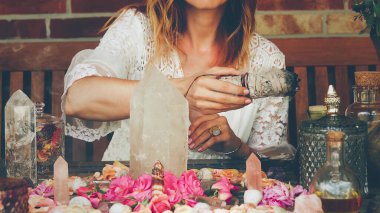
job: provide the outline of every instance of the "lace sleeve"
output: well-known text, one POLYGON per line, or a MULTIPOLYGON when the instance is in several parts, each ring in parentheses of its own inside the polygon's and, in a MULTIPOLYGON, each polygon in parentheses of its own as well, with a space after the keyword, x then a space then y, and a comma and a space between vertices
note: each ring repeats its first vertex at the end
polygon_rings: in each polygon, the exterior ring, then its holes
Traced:
POLYGON ((84 50, 75 55, 65 76, 64 83, 64 93, 62 96, 62 104, 63 118, 66 124, 65 129, 67 135, 90 142, 98 139, 104 136, 120 127, 121 121, 104 122, 87 121, 72 117, 66 116, 63 107, 67 90, 71 87, 74 82, 85 77, 92 76, 101 76, 123 78, 128 78, 128 71, 132 69, 131 61, 132 61, 135 55, 136 37, 131 35, 138 30, 140 22, 136 19, 136 14, 134 10, 129 10, 119 17, 104 35, 99 44, 94 50, 84 50))
MULTIPOLYGON (((254 149, 266 155, 276 155, 276 157, 294 157, 294 148, 287 143, 287 129, 288 117, 289 97, 268 97, 254 100, 253 102, 257 105, 257 110, 255 118, 249 138, 247 142, 254 149)), ((257 36, 252 45, 256 47, 255 55, 252 59, 251 63, 255 68, 257 72, 267 72, 274 68, 279 68, 281 69, 285 68, 285 58, 282 52, 271 42, 259 36, 257 36)))

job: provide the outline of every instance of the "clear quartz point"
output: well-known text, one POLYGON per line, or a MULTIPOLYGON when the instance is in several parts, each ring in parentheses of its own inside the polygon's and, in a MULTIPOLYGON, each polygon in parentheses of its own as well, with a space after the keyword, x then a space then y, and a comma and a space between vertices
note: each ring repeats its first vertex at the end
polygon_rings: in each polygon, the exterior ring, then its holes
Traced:
POLYGON ((132 176, 135 178, 144 173, 150 173, 153 166, 158 160, 164 165, 166 169, 172 171, 175 175, 180 176, 187 168, 187 164, 188 148, 187 143, 188 139, 189 115, 188 103, 181 93, 154 67, 150 66, 146 70, 144 78, 135 89, 131 101, 130 128, 130 141, 131 145, 130 152, 130 164, 132 176))
POLYGON ((7 172, 9 177, 28 178, 35 183, 37 182, 37 172, 36 149, 36 121, 35 104, 20 90, 18 90, 12 94, 5 107, 5 126, 6 160, 7 172))

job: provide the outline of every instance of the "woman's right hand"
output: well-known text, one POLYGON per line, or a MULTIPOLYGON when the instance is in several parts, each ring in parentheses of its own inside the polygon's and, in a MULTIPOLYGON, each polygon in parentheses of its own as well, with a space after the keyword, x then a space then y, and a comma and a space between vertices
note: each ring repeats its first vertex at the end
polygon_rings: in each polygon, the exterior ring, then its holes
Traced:
POLYGON ((225 111, 241 108, 251 103, 251 99, 245 97, 250 92, 244 87, 235 85, 231 83, 219 80, 219 77, 231 75, 241 75, 242 72, 232 68, 222 67, 214 67, 203 73, 198 73, 192 76, 186 77, 184 79, 185 90, 184 94, 189 103, 190 110, 204 115, 213 114, 225 111))

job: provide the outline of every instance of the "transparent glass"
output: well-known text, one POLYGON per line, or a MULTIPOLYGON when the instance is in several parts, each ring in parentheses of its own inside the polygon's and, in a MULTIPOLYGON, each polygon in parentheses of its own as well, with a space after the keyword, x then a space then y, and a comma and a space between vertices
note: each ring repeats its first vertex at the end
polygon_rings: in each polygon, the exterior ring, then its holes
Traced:
POLYGON ((38 175, 43 175, 52 174, 53 170, 53 166, 55 161, 59 156, 63 156, 64 152, 64 126, 62 120, 55 116, 43 113, 44 103, 36 103, 36 129, 37 151, 37 171, 38 175))
POLYGON ((343 153, 343 137, 339 140, 333 140, 329 139, 327 140, 326 159, 326 163, 318 170, 313 179, 309 188, 310 192, 314 193, 321 198, 324 212, 337 212, 341 213, 346 212, 359 212, 361 200, 360 186, 357 178, 351 170, 345 163, 343 153))
POLYGON ((380 170, 380 87, 367 87, 353 86, 354 104, 349 105, 345 112, 346 116, 357 119, 367 122, 368 126, 368 155, 371 168, 374 168, 378 173, 380 170))

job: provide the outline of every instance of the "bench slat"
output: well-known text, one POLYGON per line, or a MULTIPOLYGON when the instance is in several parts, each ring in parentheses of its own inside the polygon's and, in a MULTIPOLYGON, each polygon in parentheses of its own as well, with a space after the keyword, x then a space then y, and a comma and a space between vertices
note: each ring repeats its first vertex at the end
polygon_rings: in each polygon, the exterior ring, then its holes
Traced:
POLYGON ((36 102, 43 102, 44 100, 44 72, 32 72, 31 83, 31 99, 36 102))
POLYGON ((315 73, 316 91, 316 105, 324 105, 324 99, 327 93, 328 83, 328 78, 327 67, 325 66, 319 66, 315 68, 315 73))

